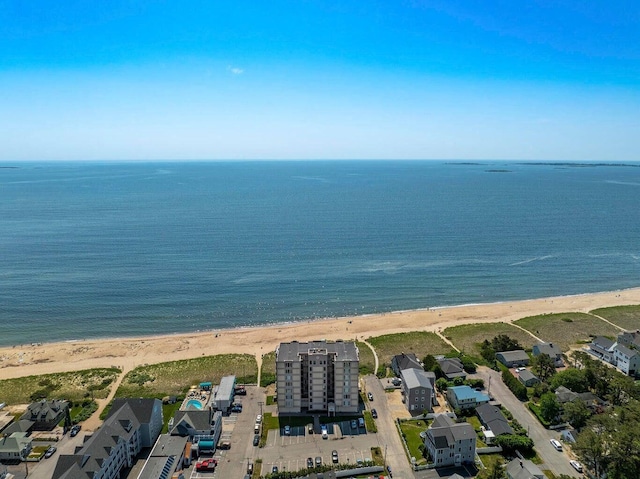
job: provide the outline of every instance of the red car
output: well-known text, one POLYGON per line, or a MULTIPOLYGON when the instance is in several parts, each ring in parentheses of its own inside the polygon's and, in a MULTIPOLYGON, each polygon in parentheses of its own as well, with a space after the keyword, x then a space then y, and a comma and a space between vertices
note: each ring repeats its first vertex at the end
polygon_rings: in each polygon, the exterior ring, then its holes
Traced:
POLYGON ((214 471, 217 465, 217 461, 213 459, 208 459, 201 461, 196 464, 196 471, 214 471))

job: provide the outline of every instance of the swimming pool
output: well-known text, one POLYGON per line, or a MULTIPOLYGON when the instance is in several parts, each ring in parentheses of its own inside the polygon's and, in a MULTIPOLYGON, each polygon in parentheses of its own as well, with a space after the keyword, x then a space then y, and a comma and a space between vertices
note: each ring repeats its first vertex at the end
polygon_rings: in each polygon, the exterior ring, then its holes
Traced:
POLYGON ((202 404, 199 400, 191 399, 186 404, 186 408, 189 409, 196 409, 200 410, 203 409, 203 405, 202 404))

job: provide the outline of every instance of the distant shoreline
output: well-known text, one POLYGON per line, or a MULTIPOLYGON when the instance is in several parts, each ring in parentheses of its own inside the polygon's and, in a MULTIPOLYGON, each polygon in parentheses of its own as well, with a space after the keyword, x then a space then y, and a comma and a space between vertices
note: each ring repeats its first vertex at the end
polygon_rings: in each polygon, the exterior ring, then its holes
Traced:
POLYGON ((116 366, 126 371, 140 365, 215 354, 244 353, 255 355, 258 360, 282 341, 324 339, 362 340, 372 336, 413 331, 438 331, 451 326, 487 322, 511 322, 528 316, 567 312, 585 312, 604 307, 640 304, 640 287, 613 291, 523 300, 429 308, 368 315, 316 319, 266 325, 240 327, 197 332, 142 336, 68 340, 62 342, 25 344, 0 348, 0 379, 91 368, 116 366))

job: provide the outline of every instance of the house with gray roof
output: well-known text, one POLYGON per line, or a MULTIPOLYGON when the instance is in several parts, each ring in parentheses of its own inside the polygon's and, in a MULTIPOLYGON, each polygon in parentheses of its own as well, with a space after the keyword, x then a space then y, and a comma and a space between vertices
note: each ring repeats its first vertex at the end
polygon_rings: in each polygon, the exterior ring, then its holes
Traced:
POLYGON ((14 432, 9 435, 4 434, 0 439, 0 460, 13 461, 26 461, 26 460, 32 449, 32 440, 27 433, 21 432, 14 432))
POLYGON ((188 441, 188 437, 174 436, 163 434, 158 439, 137 478, 138 479, 149 479, 168 478, 173 477, 173 474, 182 471, 190 465, 189 449, 187 445, 188 441))
POLYGON ((462 362, 457 358, 442 358, 437 360, 438 363, 443 374, 447 379, 451 380, 458 377, 466 378, 466 373, 463 366, 462 362))
POLYGON ((435 467, 458 466, 464 464, 474 464, 476 445, 476 434, 472 426, 467 422, 459 423, 455 422, 445 414, 439 414, 427 430, 424 441, 425 446, 435 467))
POLYGON ((503 434, 515 434, 501 410, 496 406, 488 404, 484 404, 476 407, 476 413, 481 423, 485 428, 492 432, 493 438, 503 434))
POLYGON ((396 376, 399 377, 401 376, 401 371, 407 369, 423 369, 422 365, 414 353, 407 353, 403 353, 393 356, 391 363, 391 368, 396 376))
POLYGON ((505 471, 508 479, 545 479, 546 477, 539 467, 529 460, 515 458, 506 465, 505 471))
POLYGON ((539 383, 540 383, 540 379, 534 374, 529 370, 524 370, 519 372, 518 377, 519 381, 526 387, 532 387, 539 383))
POLYGON ((533 357, 538 356, 542 354, 548 355, 552 359, 553 359, 556 367, 560 367, 564 366, 562 359, 562 351, 557 344, 551 343, 540 343, 533 345, 532 351, 533 357))
POLYGON ((358 388, 359 362, 359 351, 353 341, 340 341, 330 342, 322 340, 318 341, 281 343, 276 350, 276 383, 278 399, 277 405, 280 414, 294 414, 302 412, 336 414, 352 414, 358 412, 359 397, 358 388))
POLYGON ((528 366, 530 359, 527 353, 523 350, 514 350, 512 351, 505 351, 496 353, 496 359, 507 367, 510 368, 520 366, 528 366))
POLYGON ((598 336, 590 343, 589 348, 590 352, 597 357, 611 364, 615 364, 614 349, 616 342, 610 339, 603 336, 598 336))
POLYGON ((633 349, 622 344, 619 343, 614 346, 614 354, 615 364, 618 369, 625 374, 631 376, 636 376, 640 371, 640 351, 633 349))
POLYGON ((214 389, 213 407, 226 414, 230 409, 234 399, 235 392, 236 378, 234 375, 222 377, 219 385, 214 389))
POLYGON ((410 368, 401 371, 402 385, 402 392, 405 405, 412 416, 423 414, 425 412, 431 412, 433 404, 435 383, 435 373, 431 372, 427 372, 421 369, 410 368))
POLYGON ((21 420, 33 421, 32 431, 50 431, 55 428, 58 424, 64 421, 66 427, 71 425, 68 401, 60 400, 49 400, 43 399, 29 405, 25 413, 21 416, 21 420))
POLYGON ((160 399, 119 399, 114 402, 109 414, 100 428, 92 436, 86 436, 83 444, 77 447, 73 454, 59 456, 51 479, 69 479, 93 477, 99 477, 103 479, 117 479, 125 468, 130 468, 143 447, 149 447, 154 444, 159 434, 157 426, 158 421, 162 426, 162 408, 160 399), (140 419, 147 422, 142 424, 140 419))

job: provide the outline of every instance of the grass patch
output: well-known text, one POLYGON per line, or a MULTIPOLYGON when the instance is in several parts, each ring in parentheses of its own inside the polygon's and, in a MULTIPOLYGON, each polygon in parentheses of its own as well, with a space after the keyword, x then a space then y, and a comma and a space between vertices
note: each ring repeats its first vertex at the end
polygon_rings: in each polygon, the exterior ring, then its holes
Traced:
POLYGON ((431 332, 418 331, 414 332, 392 334, 369 338, 368 342, 375 348, 381 367, 389 366, 393 356, 402 353, 414 353, 420 360, 428 354, 436 355, 454 352, 450 345, 446 343, 437 335, 431 332))
POLYGON ((275 403, 274 399, 274 395, 269 395, 267 396, 266 397, 266 401, 265 403, 267 406, 272 405, 275 403))
POLYGON ((500 464, 504 464, 504 459, 502 455, 498 453, 488 454, 478 455, 485 468, 489 469, 493 468, 494 464, 496 463, 500 464))
POLYGON ((270 430, 275 429, 279 429, 280 427, 279 417, 271 415, 273 413, 264 413, 262 420, 262 426, 259 447, 264 447, 266 444, 269 429, 270 430))
POLYGON ((485 340, 490 340, 501 334, 506 335, 513 339, 518 341, 525 349, 531 349, 533 344, 537 342, 533 337, 520 329, 508 323, 499 322, 494 323, 466 324, 447 328, 442 332, 460 351, 469 356, 474 360, 483 364, 485 363, 480 353, 480 345, 485 340))
POLYGON ((265 387, 276 382, 276 351, 271 352, 267 353, 262 356, 261 375, 260 386, 265 387))
POLYGON ((371 412, 367 410, 363 411, 363 415, 365 423, 366 430, 371 433, 376 433, 377 431, 377 426, 373 417, 372 416, 371 412))
POLYGON ((40 398, 57 399, 64 399, 74 402, 81 401, 85 398, 93 396, 95 398, 107 398, 112 383, 120 373, 120 369, 110 368, 97 368, 72 372, 37 375, 8 379, 0 381, 0 398, 8 404, 19 404, 30 403, 40 398))
POLYGON ((423 453, 424 449, 423 441, 420 435, 421 432, 425 432, 428 427, 428 421, 422 420, 409 420, 405 421, 400 421, 400 428, 407 444, 409 450, 410 456, 416 459, 416 464, 420 465, 428 463, 423 453))
POLYGON ((73 424, 77 424, 88 419, 98 408, 98 403, 92 400, 86 400, 80 403, 74 403, 70 410, 70 414, 71 418, 73 424))
POLYGON ((640 323, 640 305, 631 305, 629 306, 621 306, 597 309, 590 312, 591 313, 602 317, 622 328, 626 330, 637 330, 640 323))
POLYGON ((177 410, 178 411, 182 403, 182 400, 178 400, 173 404, 163 404, 162 409, 163 407, 163 415, 164 423, 162 431, 162 435, 168 433, 168 423, 173 417, 177 410))
POLYGON ((116 393, 116 397, 154 397, 161 398, 168 395, 177 395, 184 394, 190 386, 205 381, 218 383, 223 376, 230 375, 236 375, 238 383, 244 384, 255 383, 257 379, 257 365, 254 356, 246 354, 226 354, 224 355, 206 356, 198 358, 168 362, 138 367, 131 371, 126 375, 116 393))
POLYGON ((358 349, 359 353, 359 373, 362 375, 375 374, 375 358, 373 353, 368 345, 360 341, 356 341, 356 345, 358 349))
POLYGON ((384 456, 380 447, 372 447, 371 450, 371 457, 374 464, 378 466, 383 466, 384 464, 384 456))
POLYGON ((583 313, 559 313, 557 314, 548 314, 528 317, 515 321, 516 324, 531 332, 545 341, 556 343, 565 351, 579 342, 587 340, 591 337, 603 335, 604 336, 618 333, 615 328, 595 316, 583 313))

